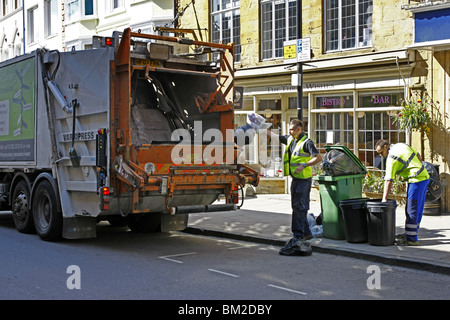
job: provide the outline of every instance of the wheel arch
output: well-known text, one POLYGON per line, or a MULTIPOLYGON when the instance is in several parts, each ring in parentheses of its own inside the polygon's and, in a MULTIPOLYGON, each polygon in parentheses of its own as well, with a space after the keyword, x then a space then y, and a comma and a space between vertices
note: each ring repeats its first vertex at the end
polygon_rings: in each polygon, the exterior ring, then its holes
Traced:
POLYGON ((27 185, 31 196, 32 188, 32 182, 28 176, 28 175, 22 172, 19 172, 14 175, 14 176, 9 187, 8 204, 11 205, 12 205, 12 199, 14 192, 14 190, 19 182, 24 180, 27 185))
POLYGON ((34 181, 31 191, 30 190, 31 203, 34 203, 33 202, 37 187, 39 183, 45 180, 46 180, 50 183, 52 187, 56 197, 57 207, 58 212, 62 212, 62 209, 60 201, 58 186, 56 181, 50 173, 44 172, 40 174, 39 174, 35 180, 34 181))

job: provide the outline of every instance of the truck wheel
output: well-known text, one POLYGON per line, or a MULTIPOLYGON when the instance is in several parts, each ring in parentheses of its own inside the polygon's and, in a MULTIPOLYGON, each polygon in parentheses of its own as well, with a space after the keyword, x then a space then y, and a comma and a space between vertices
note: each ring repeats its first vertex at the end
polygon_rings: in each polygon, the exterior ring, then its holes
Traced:
POLYGON ((41 238, 46 241, 52 241, 60 239, 62 236, 62 214, 57 209, 57 199, 54 191, 51 185, 48 181, 42 181, 37 187, 33 200, 33 217, 36 231, 41 238))
POLYGON ((133 216, 129 216, 130 218, 130 222, 129 220, 128 226, 133 232, 140 233, 158 232, 160 231, 161 219, 161 214, 144 214, 146 215, 133 216))
POLYGON ((16 228, 19 232, 26 233, 33 233, 34 229, 33 217, 30 208, 30 192, 28 186, 26 182, 22 180, 18 182, 14 189, 12 201, 12 210, 14 223, 16 228))

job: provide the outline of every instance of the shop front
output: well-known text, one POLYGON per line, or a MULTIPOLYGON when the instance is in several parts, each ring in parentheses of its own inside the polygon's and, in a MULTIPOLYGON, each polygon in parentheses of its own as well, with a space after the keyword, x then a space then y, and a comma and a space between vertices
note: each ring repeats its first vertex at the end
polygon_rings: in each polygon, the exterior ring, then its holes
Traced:
MULTIPOLYGON (((325 154, 325 145, 337 144, 346 146, 356 155, 366 167, 382 169, 382 164, 375 151, 375 142, 380 139, 386 139, 393 143, 406 142, 408 138, 405 132, 400 130, 394 121, 400 109, 405 90, 404 84, 408 82, 408 77, 398 75, 397 69, 387 68, 386 77, 370 77, 375 74, 373 69, 368 68, 366 73, 360 67, 356 73, 360 75, 358 79, 345 79, 349 72, 340 76, 334 71, 314 71, 310 74, 305 73, 303 88, 303 115, 304 129, 313 140, 320 153, 325 154), (313 82, 314 78, 331 79, 330 81, 313 82)), ((283 76, 266 74, 262 77, 237 80, 237 84, 244 87, 244 95, 242 107, 235 110, 235 127, 242 126, 247 120, 247 114, 255 112, 266 118, 266 122, 272 123, 270 131, 287 136, 290 119, 297 118, 297 87, 291 85, 292 73, 283 76)), ((283 176, 281 163, 285 146, 276 141, 271 140, 267 134, 260 133, 249 146, 245 146, 245 161, 261 172, 261 182, 260 193, 288 193, 289 179, 283 176)), ((317 174, 320 170, 318 165, 313 171, 317 174)))

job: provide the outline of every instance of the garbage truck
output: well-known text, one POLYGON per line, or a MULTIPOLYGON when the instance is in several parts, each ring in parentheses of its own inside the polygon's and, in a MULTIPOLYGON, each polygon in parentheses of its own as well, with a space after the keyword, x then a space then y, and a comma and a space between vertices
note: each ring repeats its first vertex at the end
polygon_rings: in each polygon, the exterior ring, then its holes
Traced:
POLYGON ((42 240, 53 241, 61 238, 74 239, 96 237, 96 224, 105 219, 113 225, 128 226, 132 231, 141 232, 183 230, 187 225, 189 213, 236 210, 239 199, 239 192, 246 183, 258 185, 258 173, 250 167, 237 161, 239 148, 233 140, 234 118, 234 45, 203 42, 176 33, 172 36, 137 33, 128 28, 109 37, 93 37, 93 49, 62 52, 55 50, 40 49, 0 63, 0 210, 11 210, 16 230, 25 233, 37 233, 42 240))

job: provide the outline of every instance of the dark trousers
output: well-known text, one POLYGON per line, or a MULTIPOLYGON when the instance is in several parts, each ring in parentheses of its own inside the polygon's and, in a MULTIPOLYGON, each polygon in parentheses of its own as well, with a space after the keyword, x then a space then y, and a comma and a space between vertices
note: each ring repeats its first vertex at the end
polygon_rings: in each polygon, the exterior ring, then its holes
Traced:
POLYGON ((291 196, 292 216, 292 220, 291 229, 294 237, 301 238, 311 235, 311 233, 307 219, 307 213, 309 209, 310 199, 311 184, 312 182, 311 178, 305 179, 297 179, 293 178, 291 185, 291 196))

